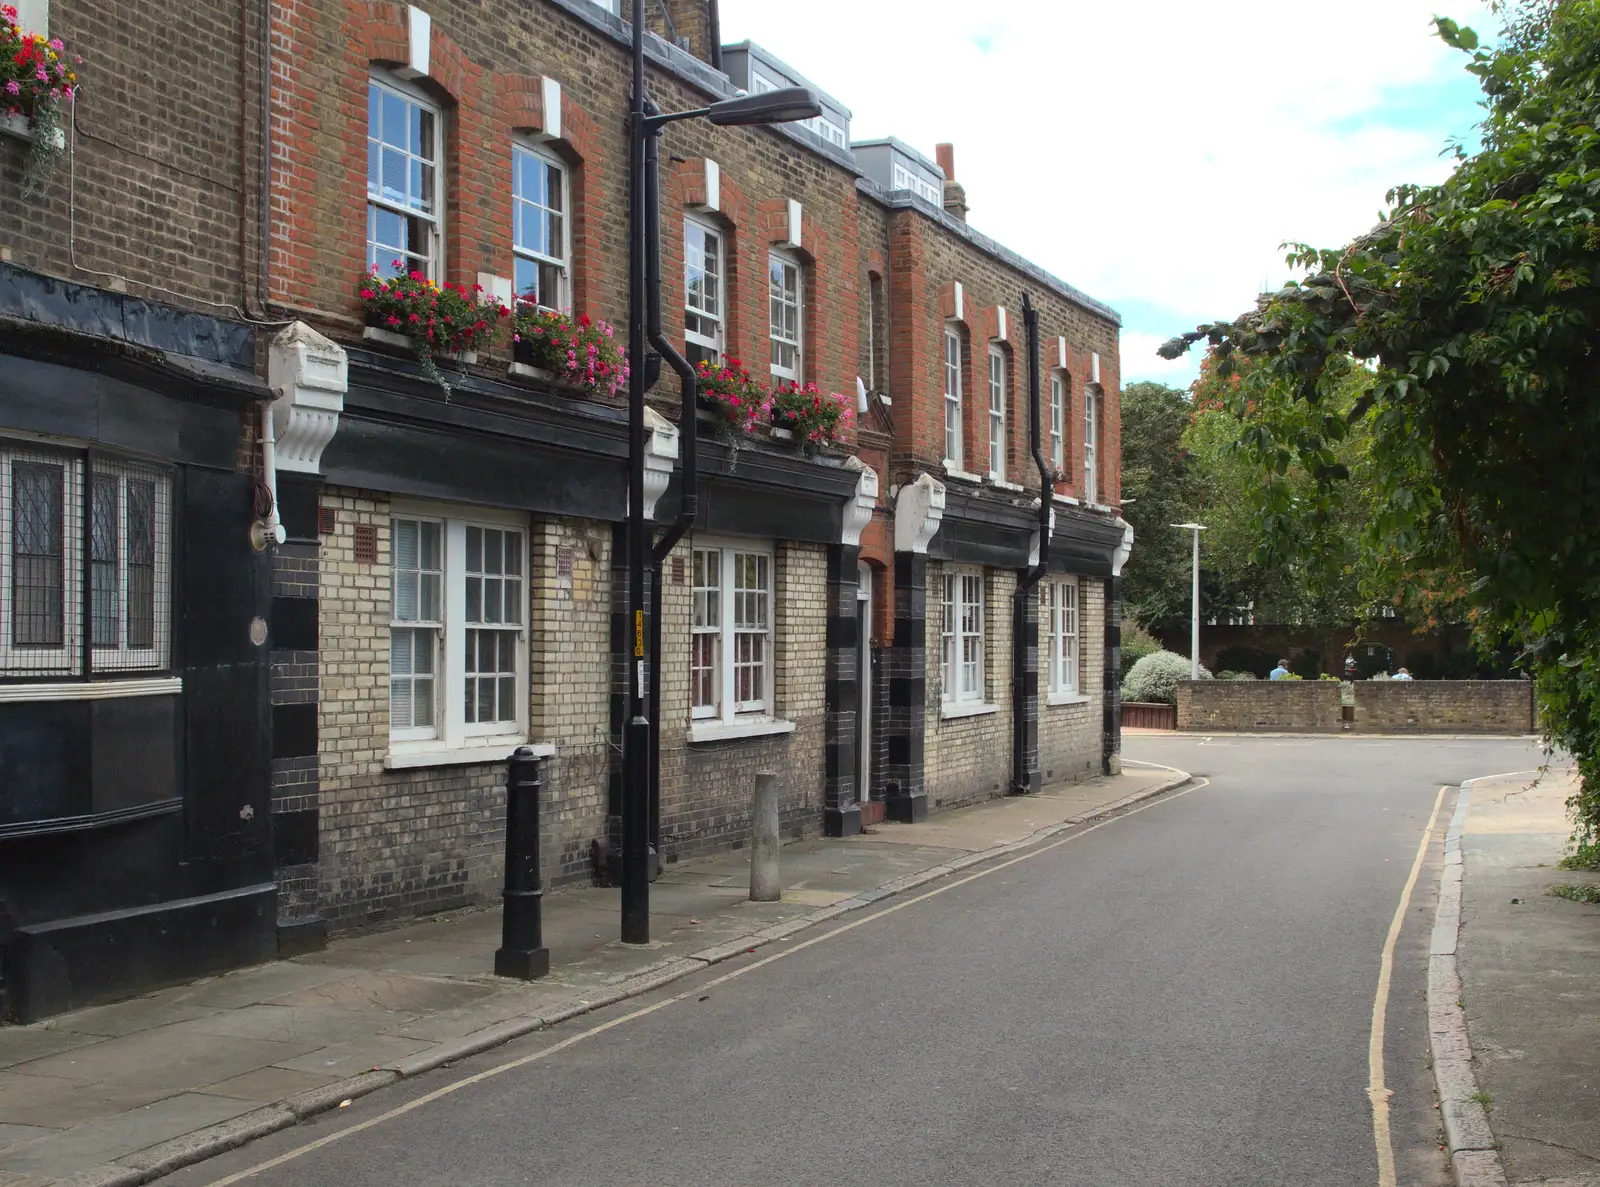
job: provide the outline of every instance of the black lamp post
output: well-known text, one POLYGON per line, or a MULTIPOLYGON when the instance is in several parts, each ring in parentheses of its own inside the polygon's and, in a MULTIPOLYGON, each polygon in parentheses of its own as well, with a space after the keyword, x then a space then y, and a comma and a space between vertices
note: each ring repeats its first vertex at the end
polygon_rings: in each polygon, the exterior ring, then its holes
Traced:
POLYGON ((650 695, 659 673, 660 631, 646 629, 645 575, 648 563, 659 581, 659 563, 691 525, 696 511, 696 477, 692 463, 696 430, 695 371, 666 338, 660 327, 658 186, 656 140, 666 123, 699 116, 721 126, 773 124, 811 118, 822 113, 817 96, 805 88, 788 88, 727 100, 697 110, 660 114, 646 96, 644 85, 644 0, 632 0, 632 88, 629 127, 629 360, 630 364, 628 552, 629 616, 628 714, 623 739, 621 905, 621 939, 629 944, 649 942, 649 791, 655 757, 651 746, 650 695), (685 461, 682 485, 683 506, 676 521, 659 543, 653 545, 644 513, 645 391, 653 375, 646 358, 646 336, 681 378, 684 398, 680 426, 685 461))

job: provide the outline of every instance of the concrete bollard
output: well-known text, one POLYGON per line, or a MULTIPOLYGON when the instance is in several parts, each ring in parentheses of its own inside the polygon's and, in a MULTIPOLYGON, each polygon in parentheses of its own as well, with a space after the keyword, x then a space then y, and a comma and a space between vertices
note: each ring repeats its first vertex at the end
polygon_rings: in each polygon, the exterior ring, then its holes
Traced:
POLYGON ((782 891, 779 870, 779 832, 778 777, 775 772, 763 771, 756 774, 752 827, 751 850, 750 900, 757 902, 781 901, 782 891))

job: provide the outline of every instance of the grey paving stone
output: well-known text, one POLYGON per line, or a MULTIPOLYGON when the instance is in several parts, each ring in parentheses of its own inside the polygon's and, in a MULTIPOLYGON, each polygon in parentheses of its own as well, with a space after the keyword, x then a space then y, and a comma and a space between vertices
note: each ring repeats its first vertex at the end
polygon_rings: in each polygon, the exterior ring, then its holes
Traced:
POLYGON ((0 1027, 0 1070, 88 1045, 98 1041, 97 1036, 81 1035, 57 1031, 37 1026, 0 1027))
POLYGON ((371 1035, 329 1046, 283 1062, 277 1066, 287 1069, 337 1077, 349 1076, 385 1067, 402 1058, 413 1055, 435 1044, 426 1041, 383 1035, 371 1035))
POLYGON ((160 996, 169 1001, 225 1009, 230 1009, 270 1001, 288 992, 337 979, 347 974, 344 970, 285 961, 241 970, 167 992, 160 996))
POLYGON ((332 1075, 303 1072, 274 1067, 267 1067, 206 1086, 204 1091, 210 1094, 263 1103, 275 1102, 298 1093, 320 1087, 338 1078, 332 1075))
MULTIPOLYGON (((358 972, 340 980, 296 991, 277 998, 272 1004, 298 1006, 329 1006, 358 1011, 385 1011, 418 1014, 459 1009, 499 993, 497 986, 399 973, 391 970, 358 972)), ((485 953, 492 966, 492 949, 485 953)))
POLYGON ((191 1131, 242 1114, 257 1106, 250 1102, 196 1093, 183 1093, 131 1111, 85 1123, 64 1132, 20 1144, 0 1152, 0 1170, 61 1177, 191 1131))
POLYGON ((0 1150, 24 1141, 47 1136, 60 1131, 56 1128, 4 1123, 0 1123, 0 1150))
POLYGON ((170 1093, 159 1087, 133 1087, 82 1082, 24 1073, 0 1072, 0 1123, 53 1128, 64 1128, 147 1104, 170 1093))
POLYGON ((215 1008, 192 1003, 171 1000, 163 994, 74 1012, 54 1017, 43 1024, 47 1029, 101 1037, 117 1037, 143 1030, 202 1017, 215 1012, 215 1008))
POLYGON ((185 1029, 196 1025, 191 1021, 106 1041, 74 1052, 68 1052, 22 1066, 32 1074, 93 1083, 163 1090, 169 1093, 179 1093, 290 1059, 326 1045, 325 1041, 276 1042, 257 1039, 202 1034, 185 1029))
POLYGON ((176 1036, 214 1036, 322 1046, 357 1035, 376 1032, 393 1023, 414 1020, 416 1013, 393 1011, 357 1011, 328 1006, 291 1006, 275 1004, 259 1004, 216 1014, 169 1028, 168 1032, 176 1036))

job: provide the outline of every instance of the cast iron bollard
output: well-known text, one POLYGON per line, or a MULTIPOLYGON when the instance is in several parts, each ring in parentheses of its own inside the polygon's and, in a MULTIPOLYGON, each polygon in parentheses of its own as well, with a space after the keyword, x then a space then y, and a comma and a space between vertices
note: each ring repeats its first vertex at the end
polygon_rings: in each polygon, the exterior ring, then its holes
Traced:
POLYGON ((752 824, 750 899, 757 902, 781 901, 782 891, 779 870, 779 820, 777 774, 769 771, 757 773, 756 778, 752 824))
POLYGON ((548 974, 550 965, 549 950, 542 945, 539 845, 539 798, 542 787, 541 761, 530 747, 523 746, 512 754, 508 766, 506 841, 502 944, 495 954, 495 975, 531 980, 548 974))

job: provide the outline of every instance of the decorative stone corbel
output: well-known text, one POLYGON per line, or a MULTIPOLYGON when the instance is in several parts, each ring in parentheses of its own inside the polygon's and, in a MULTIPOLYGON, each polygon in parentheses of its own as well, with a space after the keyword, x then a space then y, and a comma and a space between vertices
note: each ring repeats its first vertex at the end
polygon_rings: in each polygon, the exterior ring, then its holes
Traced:
POLYGON ((928 547, 940 524, 945 509, 946 493, 944 485, 924 471, 912 482, 901 487, 897 498, 895 518, 895 551, 926 554, 928 547))
POLYGON ((276 335, 269 349, 268 382, 276 394, 272 409, 276 449, 276 467, 279 471, 315 474, 320 473, 320 457, 335 435, 348 386, 347 354, 339 345, 298 320, 276 335))
POLYGON ((1124 565, 1131 553, 1134 540, 1134 532, 1132 526, 1119 517, 1116 522, 1123 526, 1123 536, 1122 541, 1114 551, 1112 561, 1112 577, 1120 577, 1124 565))
POLYGON ((646 518, 653 519, 658 501, 668 487, 679 456, 679 430, 674 424, 654 409, 645 407, 645 426, 647 434, 644 462, 644 510, 646 518))
MULTIPOLYGON (((1030 535, 1030 551, 1028 561, 1028 568, 1036 567, 1039 563, 1040 547, 1040 533, 1036 527, 1030 535)), ((1053 539, 1056 522, 1056 513, 1053 505, 1049 512, 1048 526, 1049 538, 1053 539)), ((1037 508, 1038 501, 1036 498, 1033 505, 1037 508)))
POLYGON ((844 468, 860 471, 854 494, 844 507, 841 541, 844 546, 859 547, 862 532, 870 521, 876 504, 879 492, 879 478, 876 471, 853 455, 845 461, 844 468))

